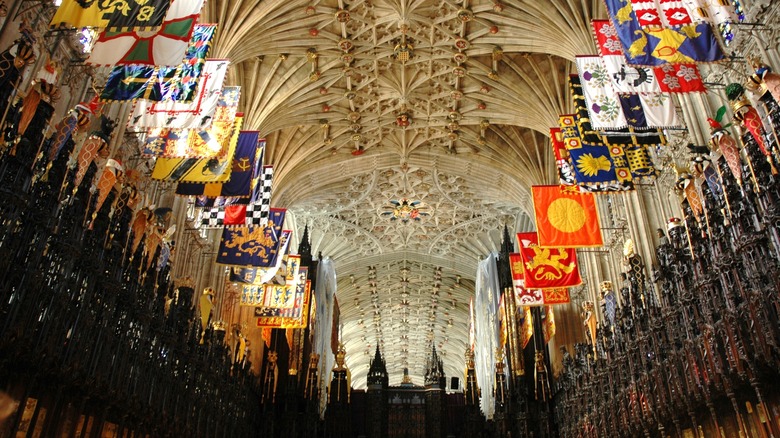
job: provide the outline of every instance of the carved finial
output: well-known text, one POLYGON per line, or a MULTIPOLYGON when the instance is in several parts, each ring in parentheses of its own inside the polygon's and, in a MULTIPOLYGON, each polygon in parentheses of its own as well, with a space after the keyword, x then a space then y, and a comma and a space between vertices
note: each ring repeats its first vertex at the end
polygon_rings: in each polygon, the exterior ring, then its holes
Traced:
POLYGON ((347 369, 345 363, 346 350, 344 344, 340 341, 338 349, 335 356, 335 364, 333 370, 336 371, 343 371, 347 369))

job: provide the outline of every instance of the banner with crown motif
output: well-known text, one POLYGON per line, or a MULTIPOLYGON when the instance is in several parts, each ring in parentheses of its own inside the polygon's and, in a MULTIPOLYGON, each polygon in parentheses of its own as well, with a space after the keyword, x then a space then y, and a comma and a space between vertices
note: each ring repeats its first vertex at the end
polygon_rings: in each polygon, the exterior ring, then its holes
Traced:
POLYGON ((528 289, 552 289, 576 286, 582 284, 576 258, 576 253, 575 249, 557 248, 543 248, 539 246, 536 232, 517 233, 517 235, 523 261, 523 269, 524 287, 528 289))

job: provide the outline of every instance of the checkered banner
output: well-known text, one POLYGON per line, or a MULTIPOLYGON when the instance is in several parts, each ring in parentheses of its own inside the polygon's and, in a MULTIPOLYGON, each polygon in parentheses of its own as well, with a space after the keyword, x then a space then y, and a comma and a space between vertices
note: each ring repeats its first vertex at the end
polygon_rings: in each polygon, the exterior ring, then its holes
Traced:
POLYGON ((273 166, 263 166, 263 172, 256 191, 256 197, 247 205, 239 204, 208 208, 204 208, 201 213, 201 226, 204 228, 219 228, 227 226, 257 226, 266 224, 269 216, 270 207, 271 191, 273 176, 273 166))

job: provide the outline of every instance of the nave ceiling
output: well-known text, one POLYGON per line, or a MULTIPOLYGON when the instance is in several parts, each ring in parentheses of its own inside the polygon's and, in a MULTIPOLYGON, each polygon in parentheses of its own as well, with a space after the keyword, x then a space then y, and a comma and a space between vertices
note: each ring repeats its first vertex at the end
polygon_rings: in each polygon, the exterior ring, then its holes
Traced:
POLYGON ((555 167, 546 132, 557 123, 557 115, 569 109, 566 81, 575 55, 594 51, 589 19, 605 16, 600 0, 447 1, 433 0, 218 1, 207 1, 201 22, 219 22, 220 28, 211 57, 231 59, 230 83, 242 86, 241 110, 245 112, 244 129, 258 130, 268 139, 265 163, 275 165, 273 205, 289 209, 288 224, 300 232, 309 225, 313 253, 334 259, 339 279, 337 296, 341 309, 341 333, 356 388, 364 387, 369 361, 378 342, 387 360, 392 385, 400 383, 403 367, 408 367, 414 384, 423 384, 424 365, 433 343, 442 354, 447 376, 461 376, 468 337, 468 308, 478 260, 498 249, 504 225, 511 230, 531 228, 530 185, 555 181, 555 167))

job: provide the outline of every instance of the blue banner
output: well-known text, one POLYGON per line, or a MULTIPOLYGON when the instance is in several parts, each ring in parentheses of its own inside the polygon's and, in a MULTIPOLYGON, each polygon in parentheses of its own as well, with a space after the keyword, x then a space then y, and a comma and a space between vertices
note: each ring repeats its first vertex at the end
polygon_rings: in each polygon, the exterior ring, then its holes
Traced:
POLYGON ((247 227, 224 228, 216 261, 217 263, 244 266, 267 267, 274 266, 278 257, 282 256, 279 252, 285 245, 282 229, 286 213, 286 209, 271 209, 267 225, 263 226, 247 227))
POLYGON ((669 28, 663 27, 651 29, 642 28, 631 6, 630 0, 605 0, 610 18, 616 30, 628 64, 642 66, 658 66, 669 63, 713 62, 723 59, 724 55, 718 43, 713 30, 708 23, 697 23, 675 28, 669 28))
POLYGON ((224 197, 240 197, 249 198, 251 191, 251 184, 254 178, 260 177, 254 173, 262 171, 263 143, 258 139, 259 133, 255 131, 241 131, 239 134, 229 180, 223 183, 208 183, 204 184, 184 182, 179 182, 176 189, 176 194, 188 196, 204 196, 209 198, 224 197))

